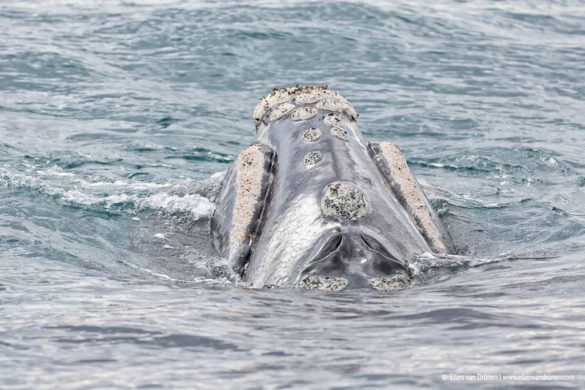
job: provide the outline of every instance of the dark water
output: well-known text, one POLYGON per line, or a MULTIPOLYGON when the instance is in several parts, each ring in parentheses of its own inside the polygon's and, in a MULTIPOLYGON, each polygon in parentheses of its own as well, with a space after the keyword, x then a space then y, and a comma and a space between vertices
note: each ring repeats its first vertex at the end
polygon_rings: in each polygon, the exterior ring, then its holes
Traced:
POLYGON ((163 0, 155 2, 7 1, 0 3, 0 381, 1 389, 192 388, 368 388, 549 386, 585 387, 585 313, 585 4, 581 1, 457 1, 384 3, 380 2, 190 2, 163 0), (212 255, 206 225, 213 206, 207 199, 231 161, 253 138, 252 107, 269 88, 297 84, 327 84, 347 96, 361 114, 359 124, 368 140, 392 140, 403 149, 414 172, 426 185, 457 243, 461 255, 450 259, 419 258, 415 287, 388 293, 361 291, 339 293, 287 290, 252 290, 230 282, 223 262, 212 255), (574 375, 573 380, 504 380, 504 375, 574 375), (446 374, 498 375, 498 379, 476 382, 442 379, 446 374))

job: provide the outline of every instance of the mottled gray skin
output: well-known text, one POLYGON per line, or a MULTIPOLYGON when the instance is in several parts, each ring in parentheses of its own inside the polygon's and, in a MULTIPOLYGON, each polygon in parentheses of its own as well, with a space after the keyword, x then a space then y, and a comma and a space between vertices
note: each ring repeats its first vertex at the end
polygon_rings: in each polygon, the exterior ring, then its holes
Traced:
MULTIPOLYGON (((269 121, 270 109, 257 124, 257 143, 273 151, 275 157, 271 167, 270 189, 262 204, 263 212, 250 236, 249 252, 234 266, 252 287, 278 286, 289 287, 295 286, 333 289, 371 287, 379 288, 382 279, 391 285, 396 280, 401 287, 409 280, 407 261, 416 255, 431 251, 429 245, 399 201, 389 190, 387 181, 373 160, 373 149, 363 139, 354 118, 347 112, 336 112, 320 109, 314 117, 304 120, 292 121, 290 112, 277 120, 269 121), (331 184, 340 182, 364 196, 337 209, 328 208, 326 198, 331 184), (340 126, 347 131, 348 137, 335 136, 340 130, 331 128, 331 115, 337 115, 341 120, 340 126), (305 164, 307 157, 318 150, 321 158, 313 164, 305 164), (310 134, 320 133, 319 137, 307 137, 307 130, 312 128, 310 134)), ((233 222, 221 220, 221 213, 213 217, 215 229, 233 222)), ((225 208, 226 201, 220 197, 217 201, 219 208, 225 208)), ((216 246, 221 248, 221 237, 216 237, 216 246)), ((298 108, 314 104, 296 104, 298 108)), ((228 176, 225 183, 231 183, 228 176)))

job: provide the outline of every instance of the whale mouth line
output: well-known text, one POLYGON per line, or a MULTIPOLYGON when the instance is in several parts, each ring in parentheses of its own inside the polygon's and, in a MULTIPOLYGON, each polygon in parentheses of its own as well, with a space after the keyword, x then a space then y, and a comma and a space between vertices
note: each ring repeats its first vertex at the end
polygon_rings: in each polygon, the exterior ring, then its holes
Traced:
MULTIPOLYGON (((338 232, 329 236, 319 250, 316 255, 312 257, 306 265, 309 266, 319 262, 338 252, 344 241, 348 239, 343 233, 338 232)), ((400 262, 396 260, 394 256, 390 254, 388 250, 376 240, 369 236, 364 234, 359 234, 361 241, 365 246, 369 252, 375 253, 384 258, 390 261, 398 263, 402 265, 400 262)))
POLYGON ((325 240, 325 242, 315 256, 307 263, 306 267, 308 267, 326 259, 333 254, 335 254, 341 246, 344 239, 342 233, 335 233, 325 240))
POLYGON ((361 237, 363 243, 371 250, 369 251, 376 253, 385 258, 391 261, 396 261, 394 258, 383 246, 374 244, 371 239, 367 236, 363 234, 359 236, 361 237))
POLYGON ((367 233, 352 231, 344 232, 337 231, 321 239, 323 243, 318 249, 317 253, 306 262, 298 276, 295 286, 303 288, 313 288, 337 291, 348 288, 373 288, 379 290, 388 290, 408 286, 412 280, 412 275, 407 265, 396 259, 380 241, 367 233))

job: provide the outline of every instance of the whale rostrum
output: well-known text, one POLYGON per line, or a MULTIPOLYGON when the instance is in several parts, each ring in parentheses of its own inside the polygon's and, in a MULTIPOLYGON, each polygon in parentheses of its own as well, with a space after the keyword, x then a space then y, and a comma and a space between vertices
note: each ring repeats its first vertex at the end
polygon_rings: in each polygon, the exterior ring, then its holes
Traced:
POLYGON ((357 125, 358 114, 346 98, 326 87, 276 88, 259 101, 253 113, 256 130, 256 143, 243 150, 227 172, 215 201, 216 207, 211 222, 213 243, 220 255, 228 259, 235 271, 252 287, 278 286, 339 290, 347 288, 372 288, 385 290, 408 286, 413 280, 407 263, 415 256, 426 252, 447 253, 453 250, 450 237, 411 172, 401 151, 391 142, 371 143, 365 142, 357 125))

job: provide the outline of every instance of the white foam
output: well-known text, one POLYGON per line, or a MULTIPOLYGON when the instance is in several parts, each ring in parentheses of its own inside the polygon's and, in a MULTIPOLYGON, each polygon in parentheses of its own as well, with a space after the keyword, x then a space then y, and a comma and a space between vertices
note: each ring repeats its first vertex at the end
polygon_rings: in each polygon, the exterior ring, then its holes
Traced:
POLYGON ((65 200, 70 202, 79 204, 88 205, 99 203, 102 200, 98 197, 88 193, 84 193, 78 190, 68 190, 70 191, 65 191, 61 193, 61 197, 65 200))
POLYGON ((193 194, 181 196, 164 193, 154 194, 143 199, 138 202, 141 208, 146 208, 162 210, 170 213, 187 212, 191 214, 194 219, 197 219, 210 216, 214 209, 214 205, 209 199, 197 194, 193 194))
POLYGON ((201 182, 197 182, 187 179, 166 183, 155 183, 135 182, 120 180, 109 182, 104 180, 91 182, 75 177, 75 175, 60 171, 58 167, 53 168, 33 171, 29 174, 23 174, 0 168, 0 183, 10 187, 23 188, 40 192, 66 202, 89 206, 102 206, 108 209, 120 204, 134 204, 133 211, 148 210, 156 210, 171 214, 178 213, 189 213, 194 220, 210 216, 214 208, 214 204, 207 198, 194 192, 198 191, 211 192, 215 191, 226 172, 220 172, 201 182), (61 186, 53 185, 50 178, 56 176, 66 179, 60 182, 61 186), (136 192, 168 189, 170 192, 161 192, 150 194, 141 194, 136 192), (186 194, 174 193, 177 189, 190 192, 186 194), (104 194, 105 190, 115 193, 104 194))
POLYGON ((502 254, 492 257, 474 257, 461 255, 443 254, 435 254, 428 252, 417 256, 408 263, 408 267, 414 276, 418 276, 426 274, 435 269, 454 269, 462 267, 478 267, 487 264, 496 263, 510 258, 510 254, 502 254))

